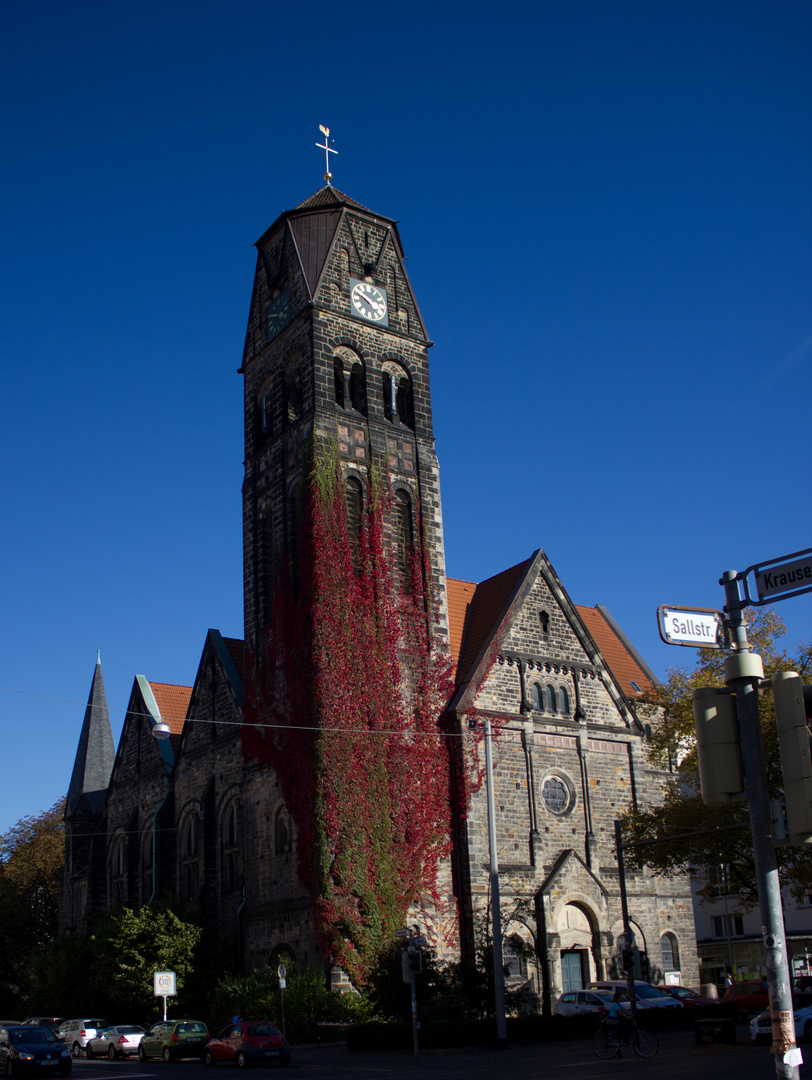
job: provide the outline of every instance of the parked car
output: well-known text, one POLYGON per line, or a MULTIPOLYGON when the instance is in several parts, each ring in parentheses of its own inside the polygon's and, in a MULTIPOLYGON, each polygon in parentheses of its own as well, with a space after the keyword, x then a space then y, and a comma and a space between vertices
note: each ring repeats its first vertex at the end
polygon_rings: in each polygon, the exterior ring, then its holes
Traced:
POLYGON ((88 1040, 86 1047, 86 1055, 89 1059, 105 1056, 112 1061, 121 1057, 136 1056, 142 1038, 145 1033, 144 1028, 136 1025, 119 1025, 110 1027, 88 1040))
POLYGON ((289 1066, 291 1050, 288 1041, 273 1023, 265 1021, 238 1021, 229 1025, 207 1043, 204 1054, 204 1060, 207 1065, 213 1065, 220 1061, 233 1063, 242 1068, 254 1063, 270 1063, 277 1062, 282 1066, 289 1066))
POLYGON ((719 1005, 719 999, 701 995, 698 991, 679 985, 661 985, 655 988, 675 998, 679 1001, 686 1007, 693 1007, 713 1005, 719 1005))
POLYGON ((202 1059, 210 1037, 206 1024, 196 1020, 180 1019, 159 1022, 153 1025, 141 1039, 138 1049, 138 1059, 143 1062, 152 1057, 162 1058, 165 1063, 184 1057, 197 1057, 202 1059))
MULTIPOLYGON (((663 993, 647 982, 635 981, 634 986, 638 1009, 660 1008, 683 1008, 682 1003, 669 995, 663 993)), ((627 984, 625 980, 613 980, 590 983, 590 989, 606 990, 613 994, 619 990, 625 1001, 627 993, 627 984)))
POLYGON ((723 997, 723 1002, 730 1002, 735 1001, 741 1018, 746 1019, 751 1015, 768 1007, 769 1003, 769 994, 766 982, 762 981, 749 981, 729 985, 723 997))
POLYGON ((602 1011, 607 1011, 612 999, 612 993, 607 990, 580 990, 561 994, 556 1004, 555 1014, 562 1016, 573 1016, 588 1013, 598 1013, 602 1011))
MULTIPOLYGON (((792 999, 796 1041, 803 1039, 810 1040, 812 1036, 812 993, 793 993, 792 999)), ((749 1026, 750 1038, 755 1042, 772 1041, 772 1027, 771 1010, 767 1008, 752 1019, 749 1026)))
POLYGON ((22 1025, 0 1027, 0 1071, 10 1078, 15 1078, 24 1073, 41 1072, 59 1072, 64 1076, 70 1076, 72 1064, 71 1053, 63 1042, 46 1026, 22 1025))
POLYGON ((74 1019, 64 1021, 57 1030, 57 1037, 62 1039, 74 1057, 79 1057, 86 1046, 89 1039, 94 1037, 98 1033, 110 1026, 105 1019, 74 1019))

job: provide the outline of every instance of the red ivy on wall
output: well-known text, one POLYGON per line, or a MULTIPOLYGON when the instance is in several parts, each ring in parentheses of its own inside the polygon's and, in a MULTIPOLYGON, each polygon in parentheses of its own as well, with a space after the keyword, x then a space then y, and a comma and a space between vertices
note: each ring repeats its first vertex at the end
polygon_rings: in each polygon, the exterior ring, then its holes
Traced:
POLYGON ((436 645, 433 631, 436 616, 427 551, 420 520, 413 549, 398 553, 390 525, 388 485, 371 469, 360 534, 351 545, 338 453, 334 448, 315 458, 306 489, 298 564, 283 568, 274 590, 274 615, 246 702, 242 753, 274 768, 298 832, 298 875, 313 897, 316 929, 326 953, 362 986, 383 945, 403 923, 408 907, 435 891, 438 862, 448 851, 451 833, 451 797, 449 753, 441 719, 452 690, 451 661, 436 645))

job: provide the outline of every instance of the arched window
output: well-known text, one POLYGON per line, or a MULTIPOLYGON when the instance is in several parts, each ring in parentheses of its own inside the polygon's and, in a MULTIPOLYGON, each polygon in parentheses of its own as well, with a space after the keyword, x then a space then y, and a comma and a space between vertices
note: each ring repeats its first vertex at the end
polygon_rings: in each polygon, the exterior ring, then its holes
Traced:
POLYGON ((360 565, 362 545, 362 525, 363 495, 361 483, 357 477, 349 476, 345 481, 345 494, 347 517, 347 528, 350 551, 353 566, 357 571, 360 565))
POLYGON ((182 894, 185 898, 192 899, 197 895, 200 883, 199 828, 199 816, 198 812, 193 812, 186 820, 183 828, 181 846, 181 884, 182 894))
POLYGON ((398 422, 410 428, 414 428, 414 409, 412 383, 408 373, 401 365, 393 361, 387 361, 383 367, 383 396, 384 414, 389 421, 394 423, 398 422))
POLYGON ((569 702, 569 697, 566 688, 562 686, 560 687, 558 692, 559 704, 559 710, 562 715, 568 715, 570 711, 569 702))
POLYGON ((335 402, 341 409, 350 409, 366 415, 366 381, 364 367, 358 355, 348 348, 342 347, 336 351, 334 362, 334 396, 335 402))
POLYGON ((661 947, 662 963, 664 972, 672 972, 680 970, 680 963, 678 942, 676 936, 669 932, 663 935, 661 939, 661 947))
POLYGON ((260 390, 257 401, 257 408, 260 433, 263 439, 268 439, 272 437, 273 433, 273 420, 271 387, 270 382, 260 390))
POLYGON ((334 396, 335 404, 343 409, 345 405, 345 395, 344 366, 340 357, 336 357, 334 363, 334 396))
POLYGON ((543 710, 543 691, 541 685, 538 683, 532 683, 532 691, 533 707, 534 709, 543 710))
POLYGON ((407 492, 402 489, 398 489, 395 494, 394 503, 394 539, 396 547, 396 559, 398 568, 404 588, 408 589, 411 584, 412 558, 414 539, 411 498, 407 492))
POLYGON ((286 376, 285 383, 285 419, 287 424, 291 424, 297 420, 301 414, 302 410, 302 393, 301 380, 298 373, 290 373, 286 376))
POLYGON ((546 689, 546 699, 547 713, 555 714, 557 710, 556 705, 556 694, 555 689, 552 685, 548 685, 546 689))
POLYGON ((146 905, 151 900, 154 888, 154 849, 153 830, 149 829, 143 838, 141 863, 142 869, 142 904, 146 905))
POLYGON ((114 843, 112 853, 110 873, 110 893, 112 906, 120 906, 124 904, 126 899, 126 878, 127 856, 126 838, 120 835, 114 843))
POLYGON ((276 854, 284 854, 289 853, 292 849, 292 838, 290 821, 288 813, 284 807, 280 807, 275 818, 274 838, 276 854))
POLYGON ((221 830, 221 841, 222 855, 221 859, 223 887, 227 892, 237 887, 239 879, 239 845, 238 822, 238 804, 235 798, 228 805, 223 816, 221 830))
POLYGON ((349 391, 349 397, 351 406, 355 411, 366 414, 366 396, 364 372, 363 368, 360 362, 356 360, 352 365, 350 372, 349 391))

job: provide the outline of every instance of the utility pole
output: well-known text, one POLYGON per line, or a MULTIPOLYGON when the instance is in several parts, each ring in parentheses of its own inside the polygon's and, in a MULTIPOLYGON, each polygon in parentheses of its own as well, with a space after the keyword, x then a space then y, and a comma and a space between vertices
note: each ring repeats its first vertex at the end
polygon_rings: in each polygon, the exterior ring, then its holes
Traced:
POLYGON ((756 881, 758 891, 771 1011, 776 1074, 779 1080, 799 1080, 799 1052, 796 1047, 790 979, 777 862, 772 836, 772 817, 758 702, 759 686, 764 677, 761 657, 750 652, 736 571, 727 571, 721 579, 726 595, 726 609, 733 650, 725 661, 725 682, 735 693, 743 766, 747 785, 756 881))

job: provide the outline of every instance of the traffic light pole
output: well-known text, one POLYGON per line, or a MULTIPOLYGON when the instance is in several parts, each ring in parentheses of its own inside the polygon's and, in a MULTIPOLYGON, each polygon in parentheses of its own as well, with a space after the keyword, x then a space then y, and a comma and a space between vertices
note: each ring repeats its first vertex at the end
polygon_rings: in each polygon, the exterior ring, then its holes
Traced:
POLYGON ((772 1024, 772 1047, 777 1077, 781 1080, 799 1080, 799 1052, 796 1048, 791 987, 777 864, 772 835, 772 818, 758 703, 758 690, 763 677, 763 665, 760 656, 750 652, 736 571, 727 571, 720 581, 726 591, 726 608, 733 649, 725 661, 725 681, 735 693, 743 762, 749 806, 756 880, 761 916, 772 1024))

